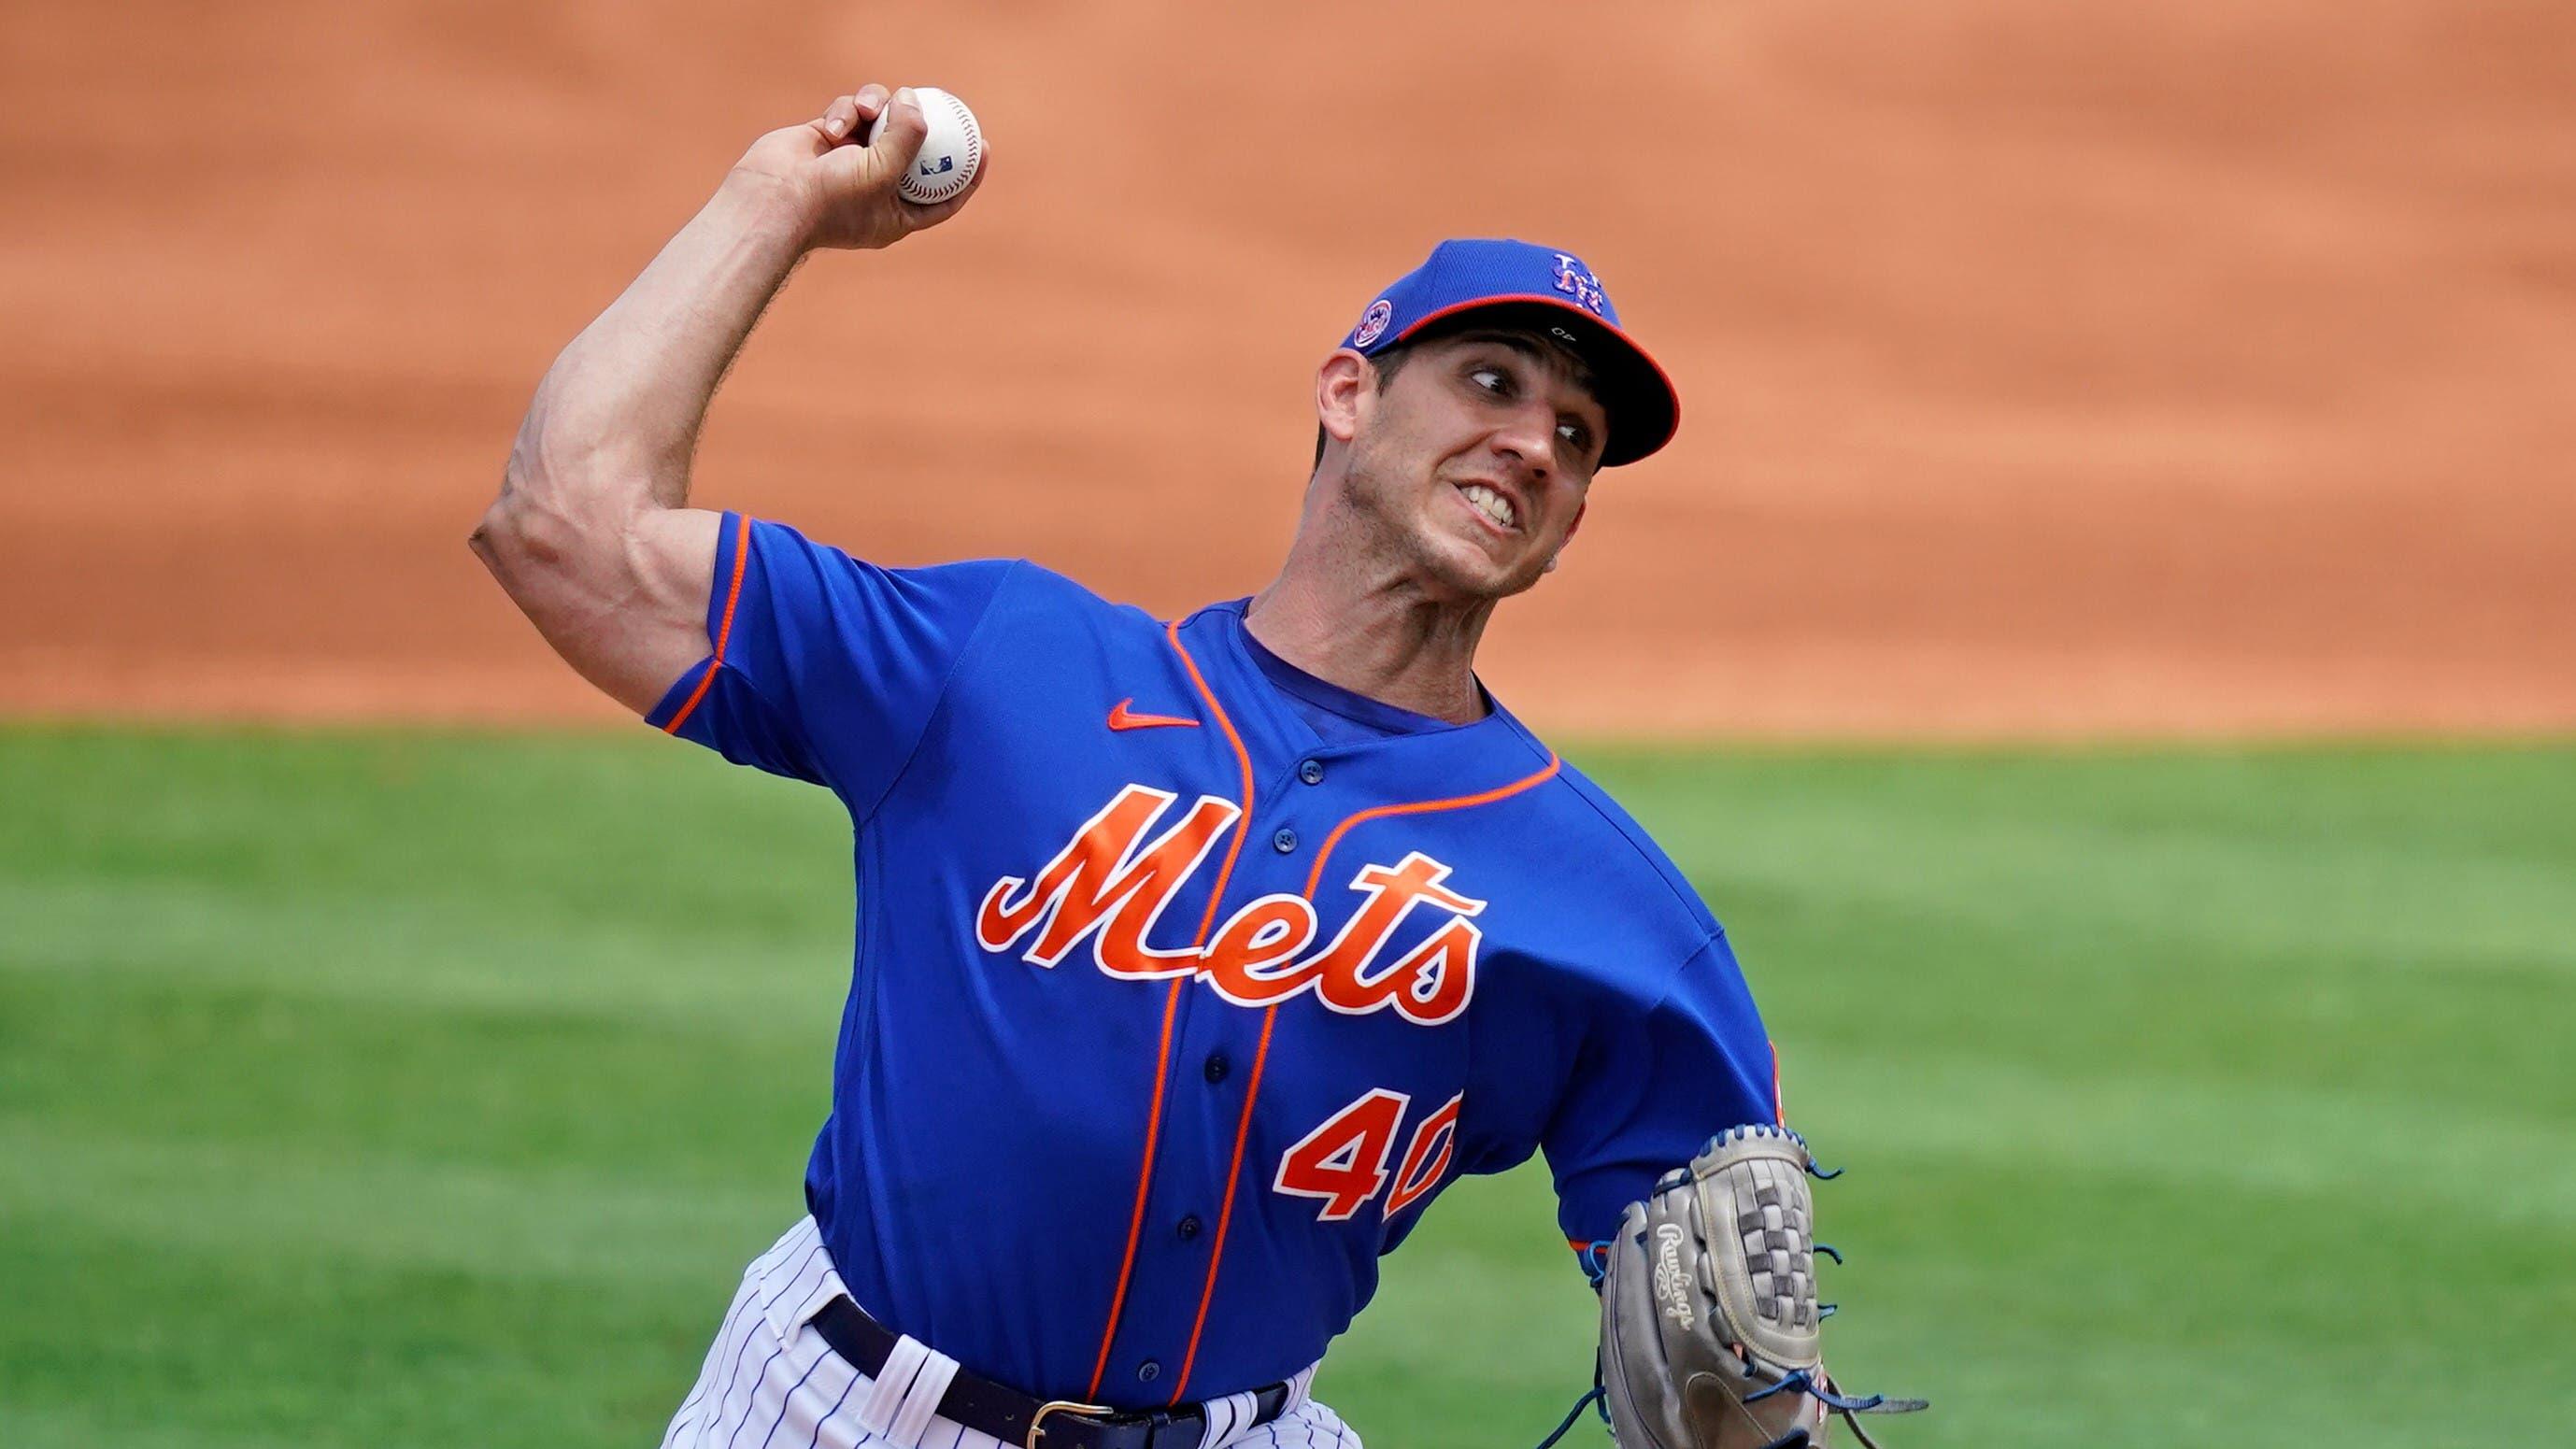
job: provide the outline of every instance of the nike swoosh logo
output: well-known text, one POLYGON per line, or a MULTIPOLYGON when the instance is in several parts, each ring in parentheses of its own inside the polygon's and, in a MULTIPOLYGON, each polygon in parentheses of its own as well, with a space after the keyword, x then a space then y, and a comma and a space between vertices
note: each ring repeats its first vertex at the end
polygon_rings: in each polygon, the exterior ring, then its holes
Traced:
POLYGON ((1108 729, 1119 731, 1157 727, 1198 727, 1200 722, 1193 718, 1133 712, 1130 707, 1134 702, 1132 697, 1121 700, 1110 712, 1107 719, 1108 729))

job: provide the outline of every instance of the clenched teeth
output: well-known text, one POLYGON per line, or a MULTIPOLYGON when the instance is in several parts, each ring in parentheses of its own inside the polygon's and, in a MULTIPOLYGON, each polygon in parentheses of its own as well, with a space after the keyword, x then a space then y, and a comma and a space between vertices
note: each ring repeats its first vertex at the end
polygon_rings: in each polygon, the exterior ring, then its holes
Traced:
POLYGON ((1517 526, 1512 502, 1489 486, 1479 483, 1465 486, 1462 491, 1467 499, 1493 520, 1504 527, 1511 528, 1517 526))

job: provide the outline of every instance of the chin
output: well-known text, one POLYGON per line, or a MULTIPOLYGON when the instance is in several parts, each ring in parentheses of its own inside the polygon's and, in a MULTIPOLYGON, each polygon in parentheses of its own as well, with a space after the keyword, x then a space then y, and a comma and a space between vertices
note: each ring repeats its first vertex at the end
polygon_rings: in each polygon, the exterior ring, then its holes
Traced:
POLYGON ((1478 544, 1451 535, 1418 541, 1417 560, 1423 580, 1442 594, 1464 600, 1498 600, 1529 590, 1544 573, 1543 561, 1532 559, 1515 563, 1497 559, 1478 544))

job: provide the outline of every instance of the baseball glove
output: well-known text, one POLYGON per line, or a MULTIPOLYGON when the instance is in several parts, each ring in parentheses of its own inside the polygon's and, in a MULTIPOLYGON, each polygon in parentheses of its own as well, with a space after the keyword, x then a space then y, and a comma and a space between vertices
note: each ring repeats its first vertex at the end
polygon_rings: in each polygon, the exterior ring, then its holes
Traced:
POLYGON ((1820 1324, 1832 1308, 1818 1303, 1814 1253, 1836 1254, 1815 1244, 1808 1176, 1814 1166, 1803 1139, 1785 1127, 1745 1126, 1718 1135, 1688 1166, 1664 1175, 1650 1200, 1631 1206, 1607 1252, 1602 1290, 1601 1390, 1614 1438, 1621 1449, 1791 1449, 1825 1445, 1827 1414, 1839 1412, 1863 1445, 1875 1446, 1853 1415, 1921 1410, 1924 1400, 1850 1397, 1839 1392, 1821 1367, 1820 1324))

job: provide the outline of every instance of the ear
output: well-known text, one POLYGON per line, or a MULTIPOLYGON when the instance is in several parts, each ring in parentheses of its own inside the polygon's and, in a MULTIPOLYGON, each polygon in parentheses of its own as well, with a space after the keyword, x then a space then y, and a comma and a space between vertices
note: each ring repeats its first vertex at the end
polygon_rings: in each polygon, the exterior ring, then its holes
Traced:
POLYGON ((1338 349, 1324 360, 1317 371, 1315 393, 1319 425, 1329 437, 1347 446, 1355 436, 1374 375, 1374 368, 1364 356, 1350 349, 1338 349))

